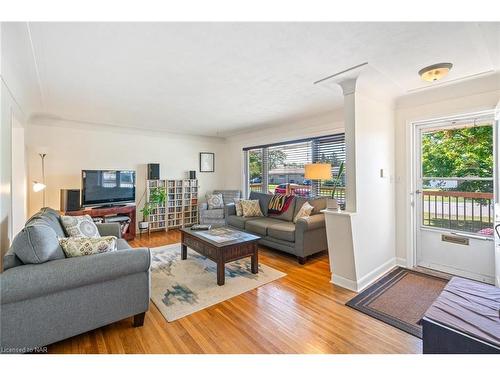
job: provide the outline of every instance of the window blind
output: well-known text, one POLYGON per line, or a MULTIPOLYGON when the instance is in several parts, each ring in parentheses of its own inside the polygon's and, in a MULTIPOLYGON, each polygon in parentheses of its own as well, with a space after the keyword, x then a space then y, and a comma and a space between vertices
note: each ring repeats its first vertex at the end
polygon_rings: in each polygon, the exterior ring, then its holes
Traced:
POLYGON ((316 139, 314 144, 316 150, 315 157, 312 162, 331 163, 332 165, 332 175, 337 177, 341 163, 345 163, 346 159, 345 148, 345 134, 331 135, 333 136, 324 137, 316 139))
MULTIPOLYGON (((282 193, 286 192, 305 196, 322 195, 331 195, 333 181, 322 181, 322 187, 315 181, 310 181, 305 178, 304 173, 305 164, 319 162, 332 163, 332 176, 337 176, 341 163, 345 161, 345 134, 332 135, 277 143, 243 148, 247 156, 247 191, 257 191, 273 193, 278 192, 282 193)), ((342 178, 338 186, 343 187, 345 182, 342 178)))

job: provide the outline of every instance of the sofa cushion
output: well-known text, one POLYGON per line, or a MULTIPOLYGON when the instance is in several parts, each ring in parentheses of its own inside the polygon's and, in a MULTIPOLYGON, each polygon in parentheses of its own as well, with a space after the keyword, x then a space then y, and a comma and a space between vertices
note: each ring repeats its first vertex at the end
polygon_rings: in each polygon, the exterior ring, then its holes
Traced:
POLYGON ((308 202, 311 206, 315 207, 314 208, 312 212, 311 215, 315 215, 321 213, 321 209, 322 210, 326 209, 326 197, 307 198, 301 197, 297 197, 296 199, 295 210, 293 216, 294 217, 296 216, 305 202, 308 202))
POLYGON ((245 229, 245 223, 251 220, 255 220, 258 218, 252 217, 247 217, 234 215, 230 215, 226 218, 228 226, 229 225, 240 229, 245 229))
POLYGON ((286 221, 292 221, 294 217, 293 214, 294 214, 296 197, 291 195, 276 194, 271 197, 268 207, 268 216, 274 218, 286 221))
POLYGON ((117 251, 118 250, 124 250, 131 249, 131 247, 126 240, 119 238, 118 238, 116 242, 117 251))
POLYGON ((269 203, 272 197, 272 195, 270 194, 253 191, 251 191, 249 197, 250 200, 259 200, 259 204, 262 212, 264 216, 268 216, 268 209, 269 203))
POLYGON ((6 270, 10 268, 12 268, 23 265, 22 261, 18 258, 11 247, 6 253, 3 258, 3 269, 6 270))
POLYGON ((97 227, 89 215, 84 215, 82 216, 61 216, 61 220, 65 230, 69 237, 81 237, 96 238, 100 237, 100 235, 97 227))
POLYGON ((214 219, 223 219, 224 217, 224 210, 223 208, 219 208, 217 209, 213 209, 205 210, 201 211, 201 215, 203 218, 214 219))
POLYGON ((54 210, 50 208, 43 208, 35 214, 27 221, 25 225, 47 225, 51 227, 56 233, 57 237, 65 237, 66 235, 63 228, 60 220, 60 216, 59 212, 54 210))
POLYGON ((267 234, 267 229, 274 224, 278 224, 284 222, 280 220, 272 218, 266 218, 262 217, 264 218, 259 218, 245 223, 245 230, 264 236, 268 235, 267 234))
POLYGON ((18 258, 25 264, 32 264, 43 263, 52 260, 65 258, 64 253, 59 243, 57 234, 52 228, 47 225, 39 225, 29 224, 14 238, 11 248, 18 258))
POLYGON ((117 247, 116 242, 117 238, 113 236, 104 236, 99 238, 81 237, 73 237, 61 238, 59 241, 67 257, 77 257, 81 256, 92 255, 114 251, 115 251, 117 247))
POLYGON ((268 229, 266 234, 270 237, 275 238, 286 241, 293 242, 295 241, 295 224, 291 222, 282 222, 280 223, 271 225, 268 229))

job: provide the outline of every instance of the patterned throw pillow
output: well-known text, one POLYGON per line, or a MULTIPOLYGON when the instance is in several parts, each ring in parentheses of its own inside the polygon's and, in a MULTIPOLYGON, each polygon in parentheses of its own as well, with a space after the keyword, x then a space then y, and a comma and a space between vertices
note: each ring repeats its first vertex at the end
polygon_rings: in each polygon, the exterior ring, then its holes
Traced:
POLYGON ((224 207, 223 197, 222 194, 211 194, 207 196, 208 209, 219 209, 224 207))
POLYGON ((59 241, 62 248, 67 257, 74 257, 97 254, 104 253, 116 250, 116 246, 117 238, 114 236, 104 236, 98 238, 76 237, 60 238, 59 241))
POLYGON ((239 198, 234 198, 235 207, 236 211, 236 215, 239 216, 243 216, 243 209, 241 203, 241 199, 239 198))
POLYGON ((260 210, 259 200, 241 200, 240 202, 242 206, 243 216, 246 217, 256 217, 263 216, 261 209, 260 210))
POLYGON ((314 207, 307 202, 305 202, 302 206, 297 214, 294 219, 293 222, 296 223, 298 219, 305 217, 309 217, 312 212, 314 208, 314 207))
POLYGON ((69 237, 78 237, 99 238, 100 236, 97 227, 89 215, 85 215, 83 216, 61 216, 61 220, 64 228, 66 232, 69 237))

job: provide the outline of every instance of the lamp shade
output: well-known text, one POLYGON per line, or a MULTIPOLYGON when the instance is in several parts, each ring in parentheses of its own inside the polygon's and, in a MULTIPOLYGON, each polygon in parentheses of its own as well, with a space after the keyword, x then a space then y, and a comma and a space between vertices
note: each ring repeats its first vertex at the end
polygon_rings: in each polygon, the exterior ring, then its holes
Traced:
POLYGON ((311 164, 305 164, 305 178, 313 180, 328 180, 332 178, 332 168, 331 164, 327 163, 315 163, 311 164))
POLYGON ((39 192, 45 189, 46 187, 46 185, 42 183, 34 181, 33 184, 33 191, 35 192, 39 192))

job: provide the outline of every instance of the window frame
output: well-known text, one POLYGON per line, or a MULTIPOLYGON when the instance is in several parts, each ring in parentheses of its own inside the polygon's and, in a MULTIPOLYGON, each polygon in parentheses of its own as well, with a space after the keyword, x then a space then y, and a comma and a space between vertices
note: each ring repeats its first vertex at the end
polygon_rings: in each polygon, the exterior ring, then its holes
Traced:
MULTIPOLYGON (((345 132, 340 132, 321 136, 302 138, 291 140, 273 143, 251 146, 245 147, 243 148, 244 158, 244 169, 243 173, 244 177, 244 194, 248 197, 251 191, 250 186, 250 171, 249 164, 250 158, 249 153, 253 150, 261 150, 262 154, 262 179, 261 192, 265 193, 268 191, 269 181, 269 170, 266 164, 268 157, 264 155, 268 153, 269 148, 273 147, 290 145, 307 142, 311 142, 311 152, 313 156, 312 163, 317 162, 317 149, 314 148, 320 143, 328 138, 341 137, 341 142, 343 142, 343 146, 344 162, 346 157, 345 147, 346 149, 345 136, 345 132)), ((316 181, 313 181, 313 187, 314 191, 319 190, 319 186, 316 181)))

